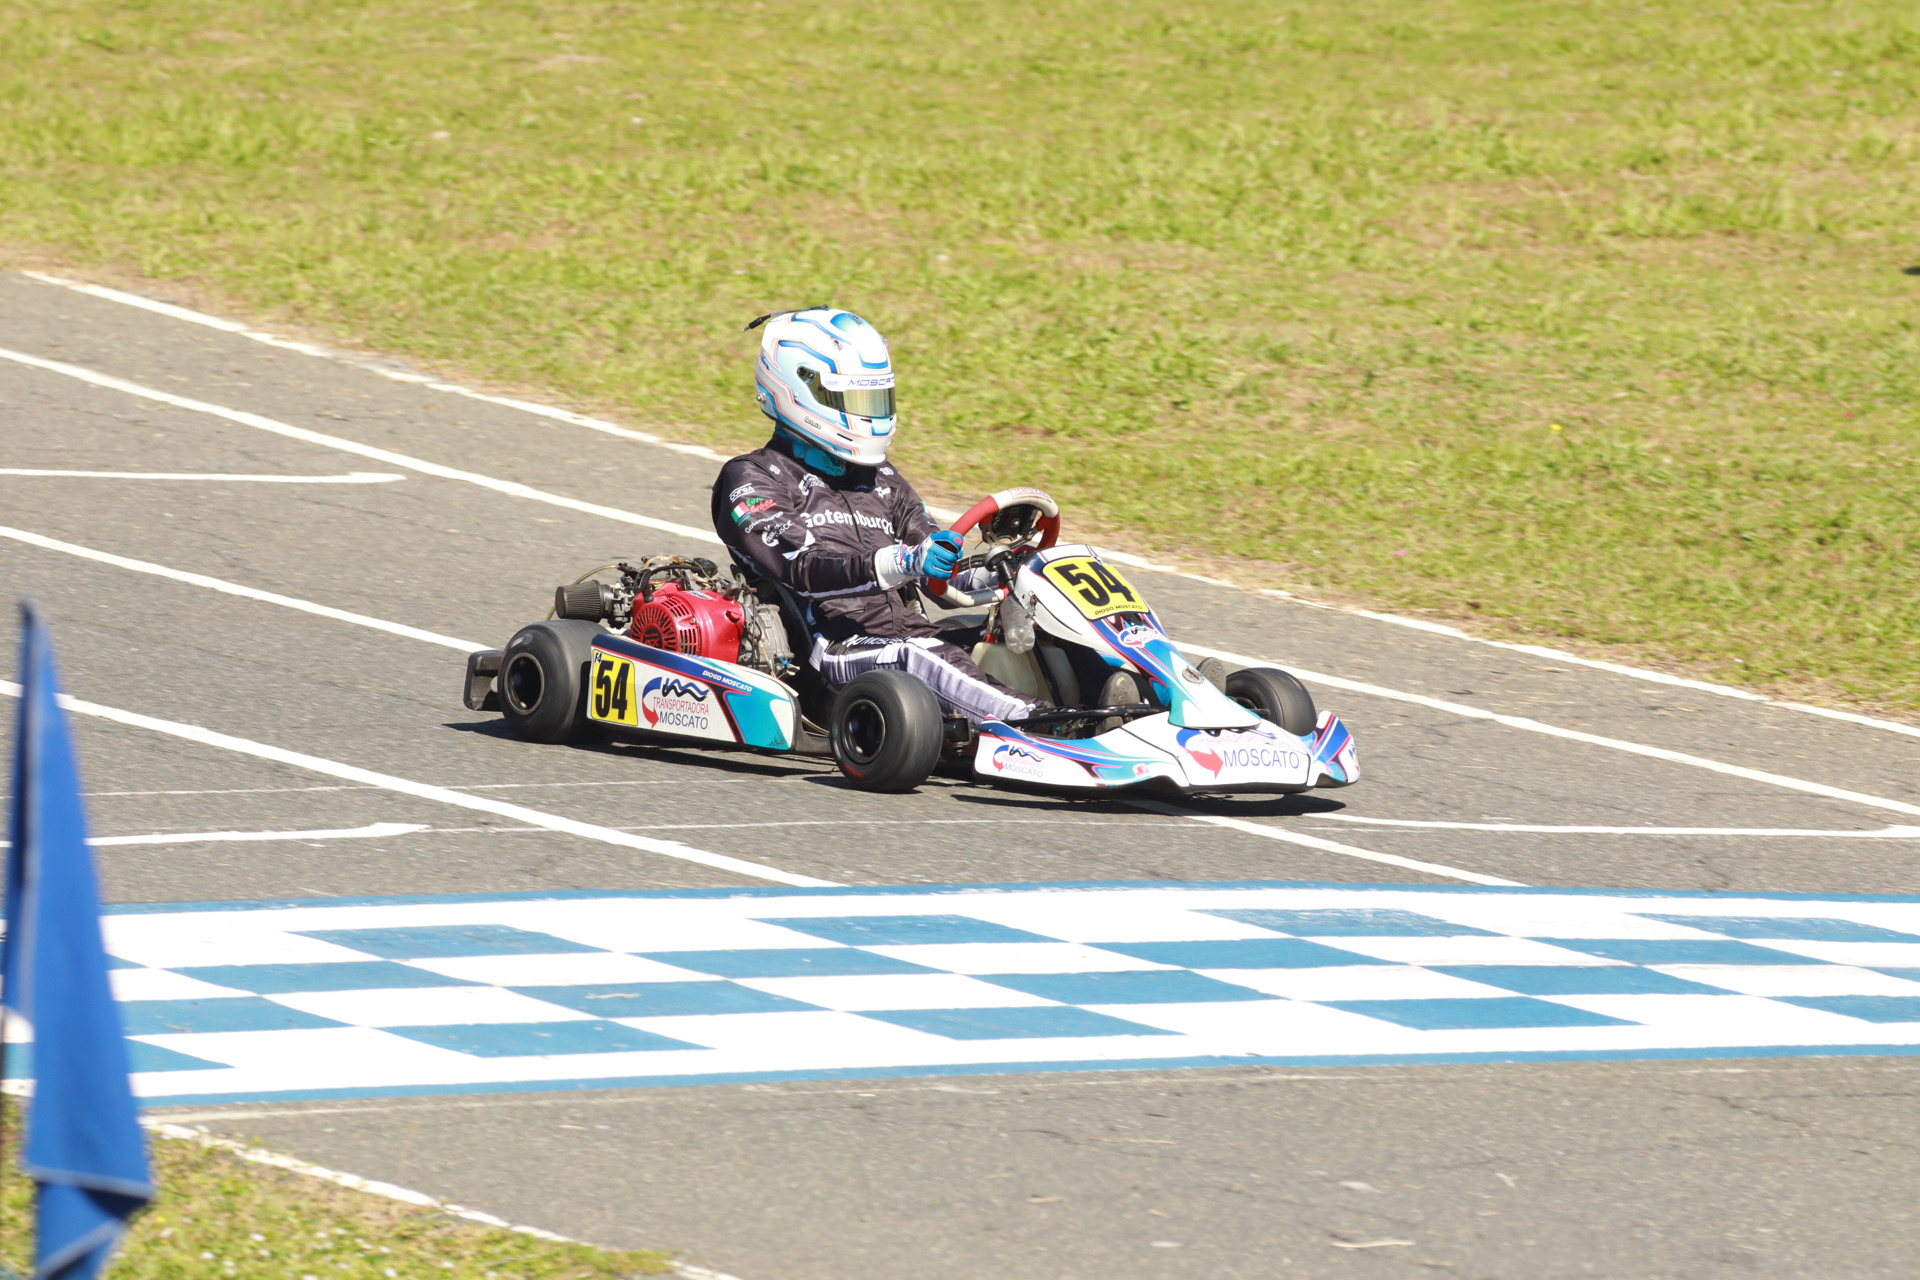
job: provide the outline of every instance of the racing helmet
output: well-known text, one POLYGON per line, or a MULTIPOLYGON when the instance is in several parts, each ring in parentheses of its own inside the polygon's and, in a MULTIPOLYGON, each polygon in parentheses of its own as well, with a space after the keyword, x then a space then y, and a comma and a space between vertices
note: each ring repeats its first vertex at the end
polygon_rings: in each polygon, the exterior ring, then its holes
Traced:
POLYGON ((746 328, 764 327, 756 367, 756 394, 760 409, 788 434, 819 448, 843 463, 872 467, 885 461, 895 427, 894 375, 887 343, 878 330, 860 317, 843 309, 821 306, 763 316, 746 328))

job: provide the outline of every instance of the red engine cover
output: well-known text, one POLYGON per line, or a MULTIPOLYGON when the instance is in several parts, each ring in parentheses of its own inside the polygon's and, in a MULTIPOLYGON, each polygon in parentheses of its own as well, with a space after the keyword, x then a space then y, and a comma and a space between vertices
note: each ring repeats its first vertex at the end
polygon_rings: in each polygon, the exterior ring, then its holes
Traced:
POLYGON ((634 604, 629 635, 639 643, 684 654, 734 662, 739 660, 743 614, 739 604, 713 592, 683 589, 673 583, 655 587, 651 602, 634 604))

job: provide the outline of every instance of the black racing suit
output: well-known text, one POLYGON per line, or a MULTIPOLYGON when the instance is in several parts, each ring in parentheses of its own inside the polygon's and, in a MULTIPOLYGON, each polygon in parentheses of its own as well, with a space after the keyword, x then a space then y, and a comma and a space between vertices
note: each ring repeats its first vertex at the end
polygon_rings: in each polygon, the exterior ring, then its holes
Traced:
POLYGON ((767 446, 727 462, 713 488, 712 513, 716 531, 749 578, 771 578, 791 589, 800 601, 814 640, 810 663, 836 688, 875 667, 904 670, 926 681, 946 709, 963 714, 976 724, 984 718, 1015 719, 1040 705, 993 680, 974 664, 963 646, 978 639, 978 630, 937 628, 915 605, 912 585, 883 589, 876 575, 875 552, 897 543, 916 545, 940 530, 911 486, 892 466, 849 467, 842 476, 821 473, 800 463, 778 435, 767 446))

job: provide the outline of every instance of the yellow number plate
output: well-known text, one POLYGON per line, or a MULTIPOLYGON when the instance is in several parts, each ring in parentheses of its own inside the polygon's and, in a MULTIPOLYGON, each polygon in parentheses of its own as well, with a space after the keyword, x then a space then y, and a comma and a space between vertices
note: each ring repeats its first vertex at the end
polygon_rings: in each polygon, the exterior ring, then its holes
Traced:
POLYGON ((1043 575, 1064 592, 1085 617, 1093 619, 1119 612, 1141 611, 1146 608, 1144 601, 1124 578, 1102 562, 1091 557, 1067 557, 1045 564, 1043 575))
POLYGON ((592 685, 588 699, 588 719, 634 727, 638 722, 638 692, 634 686, 634 664, 627 659, 596 651, 592 671, 592 685))

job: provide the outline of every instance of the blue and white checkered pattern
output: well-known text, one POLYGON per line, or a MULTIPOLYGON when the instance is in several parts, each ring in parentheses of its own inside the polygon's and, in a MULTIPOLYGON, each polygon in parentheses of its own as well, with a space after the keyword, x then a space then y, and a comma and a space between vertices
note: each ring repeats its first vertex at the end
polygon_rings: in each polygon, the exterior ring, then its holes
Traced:
POLYGON ((1920 1046, 1920 899, 1806 898, 1320 885, 1229 885, 780 890, 132 909, 105 919, 141 1094, 152 1102, 854 1076, 1141 1066, 1912 1051, 1920 1046))

